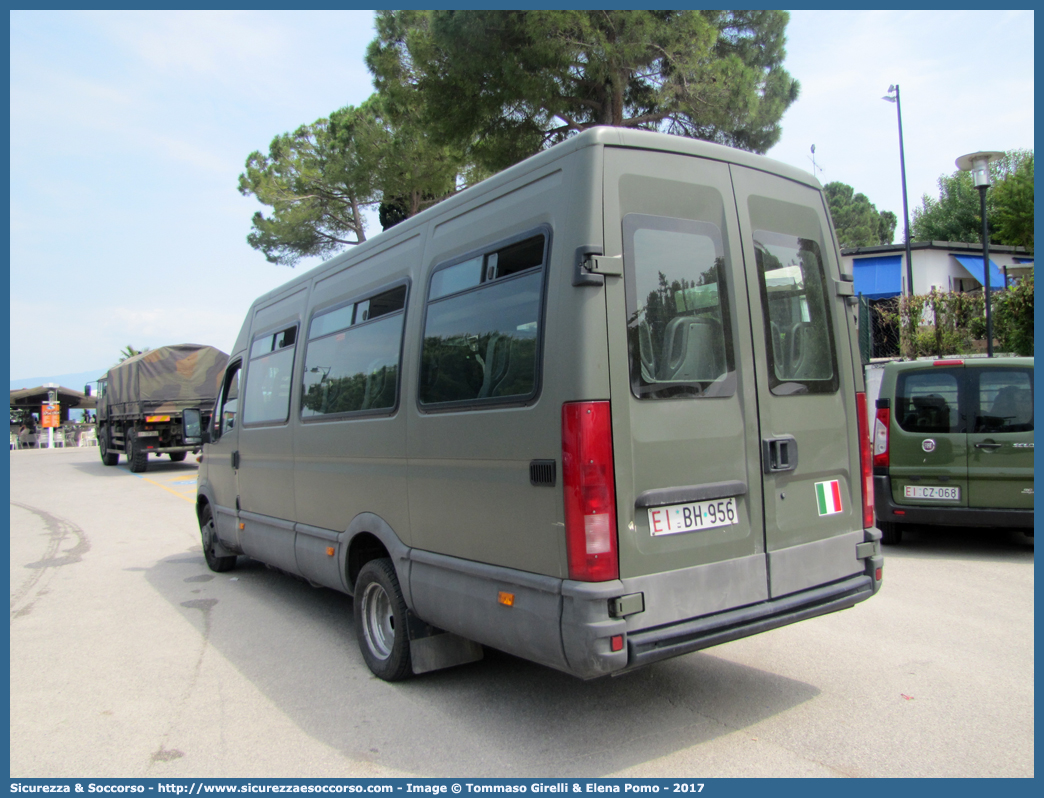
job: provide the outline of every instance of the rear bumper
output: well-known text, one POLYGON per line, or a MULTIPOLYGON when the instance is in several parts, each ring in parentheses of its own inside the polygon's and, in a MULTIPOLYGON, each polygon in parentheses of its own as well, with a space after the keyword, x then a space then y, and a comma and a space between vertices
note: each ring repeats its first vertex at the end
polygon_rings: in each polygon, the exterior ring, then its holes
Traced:
POLYGON ((628 660, 626 671, 654 662, 699 650, 821 615, 848 608, 870 597, 875 591, 874 580, 869 575, 862 574, 833 583, 758 604, 674 624, 629 634, 627 638, 628 660))
POLYGON ((944 526, 990 527, 1009 528, 1033 528, 1033 509, 1008 509, 899 505, 893 501, 890 480, 888 475, 874 475, 875 516, 879 522, 905 523, 944 526))

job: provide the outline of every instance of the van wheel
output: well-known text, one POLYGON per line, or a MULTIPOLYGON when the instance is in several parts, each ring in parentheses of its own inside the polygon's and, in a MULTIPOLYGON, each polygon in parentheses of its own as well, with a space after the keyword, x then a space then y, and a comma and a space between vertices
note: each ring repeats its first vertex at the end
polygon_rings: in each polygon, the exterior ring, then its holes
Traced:
POLYGON ((412 673, 407 625, 407 609, 392 562, 387 557, 368 561, 362 568, 356 581, 354 593, 354 615, 358 641, 364 660, 371 671, 381 679, 391 682, 405 679, 412 673))
POLYGON ((118 464, 119 457, 118 453, 111 453, 107 450, 111 447, 110 436, 108 430, 103 430, 99 436, 99 449, 101 460, 105 466, 114 466, 118 464))
POLYGON ((214 572, 226 572, 234 568, 237 560, 236 555, 222 556, 217 555, 215 549, 217 542, 216 528, 213 519, 212 509, 209 504, 204 506, 200 514, 200 525, 203 551, 207 565, 214 572))
POLYGON ((186 459, 187 453, 185 452, 170 452, 169 455, 171 462, 181 462, 186 459))
POLYGON ((130 471, 136 473, 141 473, 147 471, 148 461, 148 454, 147 450, 141 449, 137 443, 133 430, 127 430, 125 433, 125 451, 130 471))
POLYGON ((878 526, 882 533, 882 543, 889 545, 897 545, 902 542, 903 532, 903 528, 900 524, 893 522, 881 522, 878 526))

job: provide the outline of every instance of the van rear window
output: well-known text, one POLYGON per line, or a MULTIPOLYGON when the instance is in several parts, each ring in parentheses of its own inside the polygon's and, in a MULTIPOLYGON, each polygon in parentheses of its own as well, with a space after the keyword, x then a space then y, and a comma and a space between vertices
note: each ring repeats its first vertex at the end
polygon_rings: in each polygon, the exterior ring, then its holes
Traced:
POLYGON ((1008 433, 1033 431, 1033 395, 1032 372, 1028 369, 971 368, 966 370, 970 376, 978 378, 977 405, 975 409, 973 431, 977 433, 1008 433))
POLYGON ((627 296, 629 361, 632 392, 638 399, 652 399, 731 395, 735 392, 734 363, 723 247, 719 228, 711 223, 639 214, 628 214, 623 218, 625 274, 627 296))
POLYGON ((482 253, 440 266, 432 274, 426 311, 419 394, 421 405, 447 405, 527 400, 537 394, 545 266, 549 237, 543 233, 509 241, 482 253))
POLYGON ((895 417, 899 427, 908 432, 931 434, 956 433, 962 431, 959 414, 960 405, 959 392, 961 370, 951 370, 935 368, 930 371, 901 373, 897 380, 895 417))

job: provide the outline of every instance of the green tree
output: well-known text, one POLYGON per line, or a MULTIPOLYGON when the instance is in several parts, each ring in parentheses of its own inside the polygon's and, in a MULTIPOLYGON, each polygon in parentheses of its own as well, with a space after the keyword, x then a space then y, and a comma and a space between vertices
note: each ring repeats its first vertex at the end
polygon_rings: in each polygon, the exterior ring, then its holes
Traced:
POLYGON ((991 241, 1002 244, 1025 247, 1032 250, 1034 245, 1034 162, 1033 153, 1029 152, 991 192, 993 193, 995 234, 991 232, 991 241))
MULTIPOLYGON (((1032 243, 1033 193, 1033 152, 1029 150, 1013 150, 1006 153, 1003 159, 990 164, 991 183, 993 187, 987 191, 987 227, 991 242, 1003 244, 1024 244, 1027 239, 1032 243), (1005 226, 1002 233, 1001 225, 1002 219, 1005 226)), ((920 241, 936 240, 975 243, 981 243, 982 222, 980 197, 969 172, 956 171, 949 176, 943 175, 938 179, 939 195, 938 199, 923 195, 921 207, 912 209, 911 237, 920 241)))
POLYGON ((1025 277, 1017 281, 1014 286, 1004 291, 998 292, 992 302, 992 327, 1001 351, 1011 352, 1023 356, 1034 356, 1034 278, 1032 272, 1025 277))
POLYGON ((146 347, 143 349, 137 349, 131 345, 127 345, 124 349, 120 351, 120 356, 117 362, 118 364, 134 356, 150 351, 150 348, 146 347))
POLYGON ((437 141, 459 147, 467 161, 489 170, 500 170, 581 130, 598 125, 656 129, 764 152, 780 138, 780 117, 796 98, 800 86, 782 67, 788 13, 781 11, 475 11, 380 11, 377 16, 377 36, 366 56, 380 95, 395 98, 413 93, 424 99, 417 107, 424 127, 437 141))
POLYGON ((838 238, 839 246, 843 248, 864 246, 887 245, 893 242, 897 219, 896 215, 889 211, 879 212, 863 193, 855 194, 852 187, 840 182, 830 182, 823 187, 828 203, 831 216, 838 238))
POLYGON ((457 190, 459 175, 462 171, 460 154, 450 148, 434 144, 416 123, 416 98, 402 93, 394 104, 374 95, 359 107, 347 106, 315 122, 274 138, 267 154, 256 151, 247 158, 246 171, 239 176, 239 191, 273 208, 269 216, 260 211, 255 214, 247 242, 273 263, 292 266, 305 256, 329 256, 366 240, 363 207, 379 204, 379 217, 385 229, 457 190))
POLYGON ((372 108, 347 106, 325 118, 273 138, 267 154, 256 151, 247 156, 246 171, 239 176, 239 189, 242 194, 255 196, 260 202, 273 208, 269 217, 259 211, 253 217, 253 229, 246 239, 250 245, 264 253, 269 262, 293 266, 301 257, 330 255, 348 245, 361 243, 365 238, 361 208, 376 199, 375 162, 386 140, 386 132, 379 123, 372 108))

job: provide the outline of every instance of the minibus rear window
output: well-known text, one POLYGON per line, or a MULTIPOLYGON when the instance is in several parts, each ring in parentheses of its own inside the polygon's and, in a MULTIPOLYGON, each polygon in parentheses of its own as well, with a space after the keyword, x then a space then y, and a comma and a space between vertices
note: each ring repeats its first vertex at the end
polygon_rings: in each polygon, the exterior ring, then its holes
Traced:
POLYGON ((769 388, 774 395, 835 392, 838 388, 834 342, 828 304, 827 284, 820 247, 816 241, 798 236, 755 229, 753 237, 763 310, 764 327, 769 365, 769 388))
POLYGON ((623 220, 628 322, 628 344, 632 393, 640 399, 717 396, 729 396, 735 392, 734 363, 724 249, 718 226, 704 222, 628 213, 623 220))

